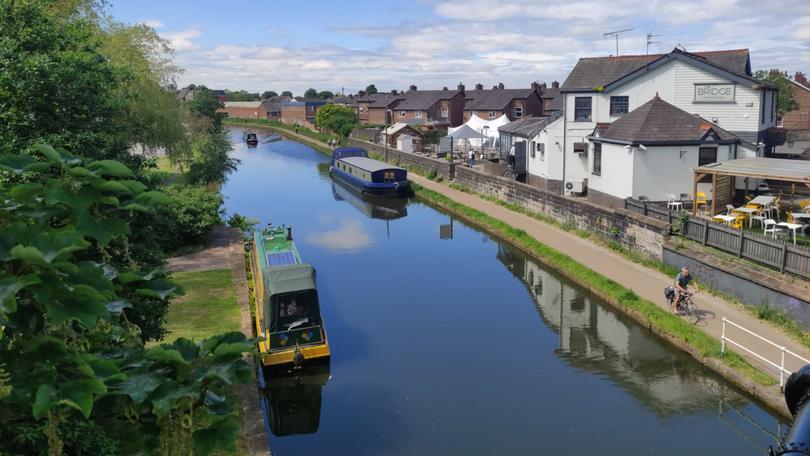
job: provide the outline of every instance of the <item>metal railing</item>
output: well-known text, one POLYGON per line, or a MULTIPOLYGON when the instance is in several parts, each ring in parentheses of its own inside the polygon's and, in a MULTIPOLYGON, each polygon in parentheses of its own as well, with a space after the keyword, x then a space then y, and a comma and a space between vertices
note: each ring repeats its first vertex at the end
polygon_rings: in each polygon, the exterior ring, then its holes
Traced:
POLYGON ((793 372, 785 368, 785 354, 792 356, 806 364, 810 364, 810 360, 807 359, 789 350, 784 346, 779 345, 774 342, 769 340, 764 337, 749 330, 723 317, 722 322, 723 323, 721 337, 721 353, 725 353, 726 342, 730 343, 779 370, 780 387, 784 387, 785 375, 793 372), (733 340, 726 336, 726 327, 727 323, 763 341, 780 350, 780 360, 779 364, 772 361, 733 340))

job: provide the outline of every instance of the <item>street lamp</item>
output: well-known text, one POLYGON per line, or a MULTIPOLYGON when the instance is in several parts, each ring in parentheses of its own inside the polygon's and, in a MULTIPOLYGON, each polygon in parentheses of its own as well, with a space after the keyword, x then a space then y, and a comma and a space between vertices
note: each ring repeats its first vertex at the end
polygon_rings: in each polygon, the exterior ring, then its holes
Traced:
POLYGON ((388 125, 389 123, 388 97, 388 93, 386 93, 385 98, 385 128, 384 132, 385 142, 385 156, 384 158, 387 163, 388 157, 388 133, 387 131, 389 127, 388 125))

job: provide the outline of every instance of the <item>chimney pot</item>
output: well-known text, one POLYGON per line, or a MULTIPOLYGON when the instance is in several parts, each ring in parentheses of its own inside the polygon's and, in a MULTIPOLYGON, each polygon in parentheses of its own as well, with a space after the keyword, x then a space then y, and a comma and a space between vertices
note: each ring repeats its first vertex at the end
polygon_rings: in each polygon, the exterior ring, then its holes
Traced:
POLYGON ((505 87, 503 83, 502 82, 498 84, 498 88, 500 89, 504 89, 505 87))
POLYGON ((463 92, 465 91, 465 85, 460 82, 457 87, 458 91, 463 92))
POLYGON ((444 86, 442 90, 444 91, 448 91, 448 87, 446 86, 444 86))
POLYGON ((794 76, 794 80, 799 83, 806 84, 807 80, 805 74, 797 71, 794 76))
POLYGON ((398 95, 398 93, 396 89, 392 89, 391 92, 392 95, 398 95))
POLYGON ((479 91, 483 90, 483 84, 479 83, 478 82, 475 86, 475 89, 479 91))
POLYGON ((411 85, 409 88, 410 91, 417 91, 417 86, 415 85, 411 85))

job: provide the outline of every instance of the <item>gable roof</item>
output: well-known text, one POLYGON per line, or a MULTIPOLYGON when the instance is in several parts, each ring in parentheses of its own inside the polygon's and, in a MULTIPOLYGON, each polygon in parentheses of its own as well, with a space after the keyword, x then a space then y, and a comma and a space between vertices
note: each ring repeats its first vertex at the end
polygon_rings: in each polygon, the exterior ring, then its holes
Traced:
POLYGON ((513 99, 526 99, 536 92, 533 88, 527 88, 525 89, 501 89, 479 90, 471 90, 465 92, 465 105, 464 110, 477 110, 481 111, 488 110, 503 110, 513 99))
POLYGON ((555 113, 554 115, 542 117, 528 117, 514 121, 498 128, 499 133, 508 133, 512 135, 527 138, 531 138, 539 134, 542 130, 561 117, 561 113, 555 113))
POLYGON ((224 108, 259 108, 262 103, 261 101, 237 101, 239 102, 231 101, 224 101, 223 104, 224 108))
POLYGON ((386 104, 386 99, 388 102, 388 108, 405 98, 404 95, 398 94, 396 95, 388 93, 378 93, 376 94, 371 94, 356 98, 356 102, 359 103, 363 102, 369 104, 369 108, 383 108, 386 104))
POLYGON ((800 82, 790 78, 784 78, 786 79, 795 85, 807 91, 810 91, 810 83, 806 84, 800 82))
POLYGON ((656 67, 673 59, 683 60, 693 64, 703 64, 710 69, 722 71, 728 75, 754 82, 759 82, 751 77, 749 50, 744 49, 713 51, 690 53, 677 49, 667 54, 635 55, 581 58, 566 79, 562 86, 562 91, 593 91, 598 87, 605 87, 637 72, 649 70, 651 65, 657 63, 656 67))
POLYGON ((696 144, 707 142, 715 142, 727 144, 740 141, 735 135, 696 115, 687 112, 664 101, 656 95, 653 99, 616 120, 596 136, 590 136, 591 140, 634 145, 643 144, 647 145, 656 144, 660 145, 667 144, 677 145, 696 144))
POLYGON ((406 92, 403 96, 404 99, 396 106, 396 110, 426 110, 430 108, 440 100, 447 100, 452 98, 462 92, 456 90, 418 90, 406 92))
POLYGON ((563 97, 561 96, 560 87, 551 87, 549 88, 544 88, 541 94, 541 97, 544 101, 543 109, 547 111, 551 110, 556 111, 561 111, 563 108, 563 97))

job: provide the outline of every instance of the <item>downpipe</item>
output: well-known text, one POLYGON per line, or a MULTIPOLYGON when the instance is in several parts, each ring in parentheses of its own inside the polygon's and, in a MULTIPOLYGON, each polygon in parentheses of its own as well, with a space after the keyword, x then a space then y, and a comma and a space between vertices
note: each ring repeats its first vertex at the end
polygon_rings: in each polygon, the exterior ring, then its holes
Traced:
POLYGON ((790 430, 777 448, 769 448, 769 456, 781 456, 785 455, 796 456, 802 455, 810 456, 810 400, 810 364, 789 376, 785 385, 784 395, 787 407, 794 419, 790 430))

